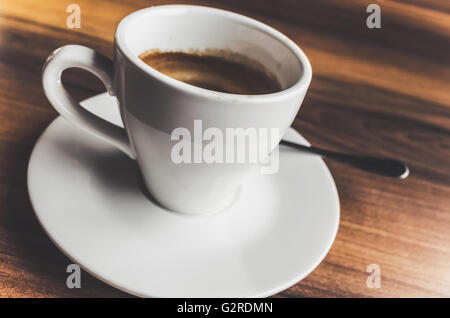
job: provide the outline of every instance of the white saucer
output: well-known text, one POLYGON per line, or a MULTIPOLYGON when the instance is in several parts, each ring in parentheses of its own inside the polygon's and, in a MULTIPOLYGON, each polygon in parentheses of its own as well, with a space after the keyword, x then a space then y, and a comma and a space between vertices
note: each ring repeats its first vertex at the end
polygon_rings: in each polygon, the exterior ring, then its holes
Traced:
MULTIPOLYGON (((39 139, 31 155, 28 170, 28 186, 30 197, 38 219, 53 242, 72 260, 93 275, 111 285, 134 295, 149 297, 260 297, 269 296, 292 286, 311 272, 323 259, 334 241, 339 222, 339 199, 333 179, 325 164, 319 157, 305 154, 286 148, 280 148, 280 168, 278 174, 257 176, 243 185, 239 198, 231 207, 214 215, 200 216, 187 216, 169 212, 148 200, 141 190, 136 163, 111 146, 74 127, 59 116, 46 130, 39 139)), ((108 95, 102 94, 83 101, 84 106, 97 115, 118 125, 122 125, 116 103, 108 95)), ((291 128, 284 137, 292 141, 308 143, 291 128)))

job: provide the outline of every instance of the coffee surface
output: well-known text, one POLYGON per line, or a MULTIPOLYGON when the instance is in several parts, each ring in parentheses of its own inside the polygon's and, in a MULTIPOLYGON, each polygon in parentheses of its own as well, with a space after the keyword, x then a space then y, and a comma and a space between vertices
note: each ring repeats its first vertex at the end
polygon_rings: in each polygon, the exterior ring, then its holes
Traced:
POLYGON ((256 63, 243 62, 226 58, 222 56, 195 53, 148 51, 138 57, 151 67, 164 74, 178 80, 198 87, 220 92, 236 94, 253 95, 274 93, 282 90, 281 86, 276 78, 260 67, 256 67, 256 63))

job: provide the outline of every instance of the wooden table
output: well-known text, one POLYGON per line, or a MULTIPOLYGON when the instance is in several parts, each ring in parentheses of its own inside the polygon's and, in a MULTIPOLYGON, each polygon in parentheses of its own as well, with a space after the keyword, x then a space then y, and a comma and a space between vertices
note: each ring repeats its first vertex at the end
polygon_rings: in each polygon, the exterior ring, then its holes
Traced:
MULTIPOLYGON (((450 2, 444 0, 378 1, 381 8, 381 29, 369 29, 366 25, 366 8, 372 1, 229 0, 189 1, 182 2, 200 4, 232 10, 258 19, 280 30, 301 46, 310 59, 314 74, 310 89, 294 125, 312 144, 336 150, 398 158, 408 163, 411 169, 411 176, 404 181, 387 179, 354 170, 333 162, 327 162, 337 184, 341 202, 341 220, 338 235, 327 257, 306 279, 276 296, 283 297, 363 297, 450 296, 450 2), (367 268, 369 264, 378 264, 381 269, 381 288, 367 288, 367 268)), ((59 46, 73 43, 87 45, 111 57, 114 30, 121 18, 140 8, 163 3, 180 3, 176 1, 62 0, 58 1, 0 0, 0 297, 123 297, 128 295, 112 288, 83 272, 81 289, 68 289, 65 284, 67 265, 71 263, 49 240, 37 222, 29 201, 26 184, 27 162, 35 142, 44 129, 57 115, 44 96, 40 80, 42 66, 49 53, 59 46), (68 29, 66 8, 72 2, 81 6, 81 29, 68 29)), ((83 71, 71 70, 64 73, 64 81, 71 92, 80 100, 104 90, 98 79, 83 71)))

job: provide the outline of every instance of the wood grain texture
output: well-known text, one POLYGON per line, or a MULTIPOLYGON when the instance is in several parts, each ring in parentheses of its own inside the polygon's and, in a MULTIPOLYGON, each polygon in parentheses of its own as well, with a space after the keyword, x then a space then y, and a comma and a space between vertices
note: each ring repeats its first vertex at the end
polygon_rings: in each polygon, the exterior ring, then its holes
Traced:
MULTIPOLYGON (((341 203, 341 222, 336 240, 325 260, 303 281, 276 296, 281 297, 393 297, 450 297, 450 3, 444 0, 380 1, 382 22, 382 29, 368 29, 365 25, 367 4, 377 1, 356 0, 336 1, 331 0, 303 1, 290 0, 130 1, 83 0, 69 1, 0 0, 0 297, 125 297, 129 296, 83 273, 82 289, 72 290, 65 288, 66 266, 71 263, 50 241, 36 221, 27 195, 26 180, 27 163, 34 143, 45 127, 57 116, 45 97, 39 80, 42 66, 49 53, 59 46, 75 43, 87 45, 111 57, 114 29, 122 17, 138 9, 162 3, 193 3, 228 9, 256 18, 280 30, 300 45, 310 59, 314 74, 310 89, 294 125, 312 144, 331 149, 398 158, 408 163, 411 169, 411 176, 403 181, 392 180, 356 171, 336 163, 327 162, 338 186, 341 203), (81 29, 66 28, 66 6, 74 2, 80 4, 82 16, 81 29), (382 277, 380 289, 369 289, 366 285, 368 264, 380 264, 382 277)), ((84 71, 69 70, 64 75, 64 81, 69 89, 79 100, 104 90, 99 81, 84 71)))

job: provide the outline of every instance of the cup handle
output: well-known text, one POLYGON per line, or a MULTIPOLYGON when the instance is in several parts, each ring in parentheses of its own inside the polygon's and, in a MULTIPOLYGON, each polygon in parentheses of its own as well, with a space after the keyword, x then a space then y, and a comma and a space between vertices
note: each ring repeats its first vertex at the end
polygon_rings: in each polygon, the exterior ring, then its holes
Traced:
POLYGON ((115 96, 112 86, 113 70, 113 65, 110 59, 99 53, 89 48, 78 45, 68 45, 57 49, 48 57, 43 68, 42 77, 42 82, 45 94, 52 105, 63 117, 73 124, 86 131, 108 142, 122 151, 135 160, 135 155, 128 138, 125 129, 112 124, 96 116, 82 107, 72 96, 70 96, 62 84, 61 75, 64 70, 70 68, 80 68, 88 71, 94 74, 102 81, 110 95, 115 96))

